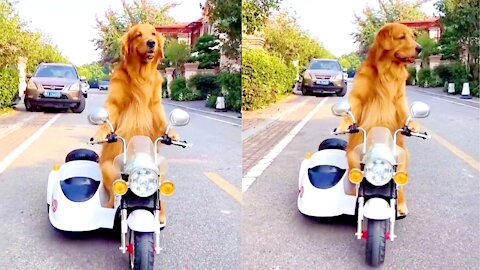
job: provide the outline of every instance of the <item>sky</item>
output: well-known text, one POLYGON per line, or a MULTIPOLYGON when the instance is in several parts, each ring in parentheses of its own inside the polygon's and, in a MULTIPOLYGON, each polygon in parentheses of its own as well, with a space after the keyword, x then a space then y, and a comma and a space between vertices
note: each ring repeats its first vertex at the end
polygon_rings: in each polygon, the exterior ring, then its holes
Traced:
MULTIPOLYGON (((367 4, 372 7, 378 7, 378 0, 283 0, 282 4, 282 8, 284 8, 297 18, 302 29, 305 30, 318 40, 331 52, 338 57, 357 50, 358 45, 354 43, 352 36, 350 34, 356 30, 356 26, 353 22, 354 18, 354 14, 359 14, 367 4)), ((434 4, 437 0, 433 0, 425 4, 420 8, 429 16, 433 16, 435 11, 434 4)))
MULTIPOLYGON (((97 13, 101 18, 109 6, 116 10, 121 10, 121 0, 17 0, 16 8, 23 20, 28 22, 29 28, 41 31, 48 36, 51 40, 72 63, 78 66, 95 61, 99 59, 99 51, 95 50, 92 39, 96 37, 95 18, 97 13)), ((357 29, 353 23, 353 14, 361 12, 365 5, 378 6, 378 0, 283 0, 282 7, 288 10, 297 17, 301 27, 325 45, 327 49, 337 56, 355 51, 357 46, 354 42, 350 34, 357 29)), ((189 22, 199 19, 201 15, 200 4, 206 0, 176 0, 179 5, 172 9, 170 14, 179 22, 189 22)), ((422 10, 432 16, 435 10, 433 6, 434 0, 422 6, 422 10)), ((166 0, 157 0, 159 4, 173 2, 166 0)))
MULTIPOLYGON (((105 11, 110 7, 116 10, 121 10, 121 0, 17 0, 16 9, 21 16, 22 20, 28 22, 29 28, 37 30, 46 34, 51 40, 72 63, 78 66, 98 60, 100 52, 95 50, 94 44, 90 41, 97 36, 97 31, 94 27, 96 13, 102 18, 105 11)), ((178 0, 174 2, 181 4, 171 10, 170 15, 175 18, 178 22, 190 22, 199 19, 201 16, 200 4, 205 2, 205 0, 178 0)), ((162 0, 157 1, 160 5, 164 3, 170 3, 173 1, 162 0)))

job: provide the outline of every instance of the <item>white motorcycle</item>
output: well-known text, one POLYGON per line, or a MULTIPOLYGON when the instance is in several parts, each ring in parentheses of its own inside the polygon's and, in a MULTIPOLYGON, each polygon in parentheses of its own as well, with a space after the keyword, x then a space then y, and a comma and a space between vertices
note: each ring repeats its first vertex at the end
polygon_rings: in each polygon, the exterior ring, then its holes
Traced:
POLYGON ((394 229, 397 216, 397 197, 398 187, 407 184, 409 178, 406 171, 397 171, 398 166, 402 164, 405 153, 403 149, 395 144, 399 133, 408 137, 413 136, 429 140, 431 136, 424 133, 414 133, 408 127, 411 118, 426 118, 430 112, 429 106, 421 102, 413 102, 410 108, 410 115, 403 128, 399 129, 392 135, 389 129, 382 127, 374 127, 368 133, 362 128, 357 126, 348 101, 342 100, 332 106, 332 113, 338 117, 350 116, 354 124, 346 131, 334 131, 331 135, 336 135, 363 132, 363 143, 357 146, 354 150, 360 164, 360 169, 353 169, 348 172, 348 166, 345 149, 348 142, 340 139, 332 138, 324 140, 320 145, 317 152, 312 155, 308 154, 301 164, 298 186, 299 191, 297 205, 300 212, 306 216, 321 217, 331 217, 343 215, 357 215, 357 239, 367 239, 366 258, 368 265, 377 266, 384 262, 386 240, 394 241, 396 237, 394 229), (366 230, 362 230, 365 222, 366 230))
POLYGON ((108 119, 108 113, 103 107, 89 115, 90 124, 99 125, 106 123, 110 126, 111 132, 105 140, 97 141, 90 139, 89 144, 115 143, 121 140, 123 144, 123 153, 117 156, 114 161, 114 166, 122 177, 112 183, 115 196, 115 203, 114 208, 103 208, 110 196, 103 187, 101 169, 98 163, 99 157, 94 151, 87 149, 76 149, 67 154, 64 165, 55 165, 49 175, 47 191, 47 199, 49 220, 53 227, 61 231, 76 232, 90 231, 102 228, 113 229, 120 226, 121 236, 120 252, 129 254, 131 269, 153 269, 154 254, 160 254, 160 231, 166 226, 159 221, 161 195, 169 196, 173 194, 175 187, 171 181, 165 180, 167 165, 165 158, 158 154, 158 142, 167 145, 176 145, 184 148, 192 145, 185 142, 174 141, 167 135, 171 126, 186 126, 189 122, 189 114, 183 110, 175 109, 170 113, 170 122, 165 135, 159 138, 154 142, 147 136, 134 136, 127 144, 125 139, 115 134, 114 130, 108 119))

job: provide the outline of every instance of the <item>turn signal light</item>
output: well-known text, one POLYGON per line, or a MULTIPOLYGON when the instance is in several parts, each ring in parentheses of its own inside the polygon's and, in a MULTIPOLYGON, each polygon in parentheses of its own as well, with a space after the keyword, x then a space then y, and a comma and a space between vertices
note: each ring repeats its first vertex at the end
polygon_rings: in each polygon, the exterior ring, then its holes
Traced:
POLYGON ((397 185, 404 185, 408 183, 409 177, 407 173, 405 172, 397 172, 394 177, 394 180, 397 185))
POLYGON ((113 190, 115 194, 121 196, 125 194, 128 190, 128 183, 123 180, 119 179, 115 181, 114 180, 113 186, 113 190))
POLYGON ((60 169, 60 165, 56 164, 54 164, 53 169, 54 171, 58 171, 60 169))
POLYGON ((161 183, 160 190, 161 194, 166 195, 164 196, 169 196, 173 194, 175 190, 175 186, 173 182, 166 180, 161 183))
POLYGON ((309 153, 306 153, 305 157, 306 159, 310 159, 312 155, 312 154, 308 152, 309 153))
POLYGON ((358 169, 351 169, 349 173, 349 180, 354 184, 358 184, 362 181, 364 177, 362 171, 361 171, 358 169))

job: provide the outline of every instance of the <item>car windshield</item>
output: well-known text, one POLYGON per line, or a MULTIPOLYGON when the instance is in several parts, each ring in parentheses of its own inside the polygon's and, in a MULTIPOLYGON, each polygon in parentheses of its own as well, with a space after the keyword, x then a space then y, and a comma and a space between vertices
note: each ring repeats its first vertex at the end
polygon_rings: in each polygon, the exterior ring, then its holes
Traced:
MULTIPOLYGON (((397 163, 400 164, 404 162, 405 154, 403 147, 395 146, 395 155, 393 149, 394 144, 392 134, 388 128, 382 127, 373 127, 367 135, 366 146, 366 154, 373 151, 380 151, 384 154, 389 154, 393 155, 397 163)), ((355 160, 358 162, 363 159, 363 148, 364 144, 362 143, 355 147, 354 151, 356 155, 355 156, 355 160)), ((378 155, 375 152, 374 155, 378 155)))
POLYGON ((331 70, 342 71, 341 67, 339 63, 334 61, 313 61, 310 65, 308 69, 313 70, 331 70))
POLYGON ((109 81, 102 81, 101 80, 100 85, 108 85, 109 83, 109 81))
MULTIPOLYGON (((155 163, 155 150, 154 145, 152 141, 149 137, 145 136, 134 136, 128 143, 126 153, 126 165, 124 168, 123 167, 123 153, 117 156, 114 161, 114 166, 118 171, 122 171, 122 168, 125 173, 129 174, 135 170, 141 168, 146 169, 150 169, 154 170, 158 172, 159 168, 155 163)), ((164 159, 157 155, 158 161, 161 166, 159 167, 162 175, 162 171, 166 170, 163 163, 164 159)))
POLYGON ((51 77, 62 78, 73 79, 77 79, 79 78, 77 73, 74 67, 70 66, 56 65, 41 65, 37 70, 34 76, 37 77, 51 77))

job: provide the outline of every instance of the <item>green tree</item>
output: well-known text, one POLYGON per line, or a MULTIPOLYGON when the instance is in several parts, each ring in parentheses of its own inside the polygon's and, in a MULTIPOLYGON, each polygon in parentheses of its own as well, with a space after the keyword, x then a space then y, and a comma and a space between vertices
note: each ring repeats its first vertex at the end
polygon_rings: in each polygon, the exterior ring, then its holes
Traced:
POLYGON ((268 18, 273 10, 278 10, 281 0, 242 0, 242 16, 243 32, 247 34, 253 34, 258 31, 262 31, 268 18))
POLYGON ((101 61, 111 65, 116 63, 120 60, 121 50, 121 38, 126 31, 133 25, 141 23, 148 23, 154 25, 161 25, 174 23, 175 21, 168 13, 172 7, 176 6, 177 4, 171 3, 160 6, 156 4, 151 0, 135 0, 130 4, 125 1, 127 0, 121 0, 123 8, 122 12, 116 12, 110 8, 105 12, 103 20, 96 18, 96 27, 98 31, 98 38, 92 39, 97 49, 101 51, 101 61))
POLYGON ((390 22, 396 22, 406 20, 424 19, 426 16, 420 9, 421 5, 431 0, 418 0, 414 1, 398 0, 379 0, 379 9, 374 9, 368 6, 366 6, 361 15, 357 14, 354 15, 354 21, 357 26, 356 32, 352 33, 355 42, 359 42, 359 54, 363 57, 367 54, 370 46, 373 42, 376 34, 383 25, 390 22))
POLYGON ((180 42, 176 40, 170 40, 166 43, 165 48, 165 55, 166 61, 178 71, 181 69, 182 65, 188 61, 190 57, 190 49, 188 45, 184 43, 180 42))
POLYGON ((462 51, 466 57, 467 68, 469 68, 475 80, 478 80, 479 72, 479 60, 480 38, 479 34, 480 30, 479 5, 477 0, 441 0, 435 4, 437 8, 442 14, 442 21, 444 25, 444 33, 441 40, 441 51, 445 58, 458 58, 462 51))
POLYGON ((204 35, 199 38, 196 42, 192 52, 197 55, 191 58, 193 59, 191 60, 200 62, 199 68, 205 68, 207 69, 217 67, 219 66, 220 55, 219 42, 214 35, 204 35))
POLYGON ((438 46, 436 41, 430 38, 428 33, 425 32, 418 36, 417 41, 421 46, 422 50, 419 56, 421 58, 423 67, 427 67, 428 66, 429 56, 433 55, 438 53, 438 46))
POLYGON ((355 52, 353 52, 348 54, 342 55, 339 59, 339 60, 343 68, 345 68, 348 70, 356 70, 361 64, 361 59, 359 55, 355 52))
POLYGON ((209 10, 208 15, 210 20, 213 24, 220 35, 223 44, 222 48, 225 55, 233 59, 240 57, 241 51, 240 52, 241 36, 241 28, 242 24, 241 17, 242 11, 241 0, 210 0, 207 7, 209 10))
POLYGON ((94 81, 106 80, 108 77, 108 70, 105 66, 98 62, 87 64, 86 64, 79 67, 78 70, 81 76, 85 76, 87 79, 89 83, 96 82, 94 81))

